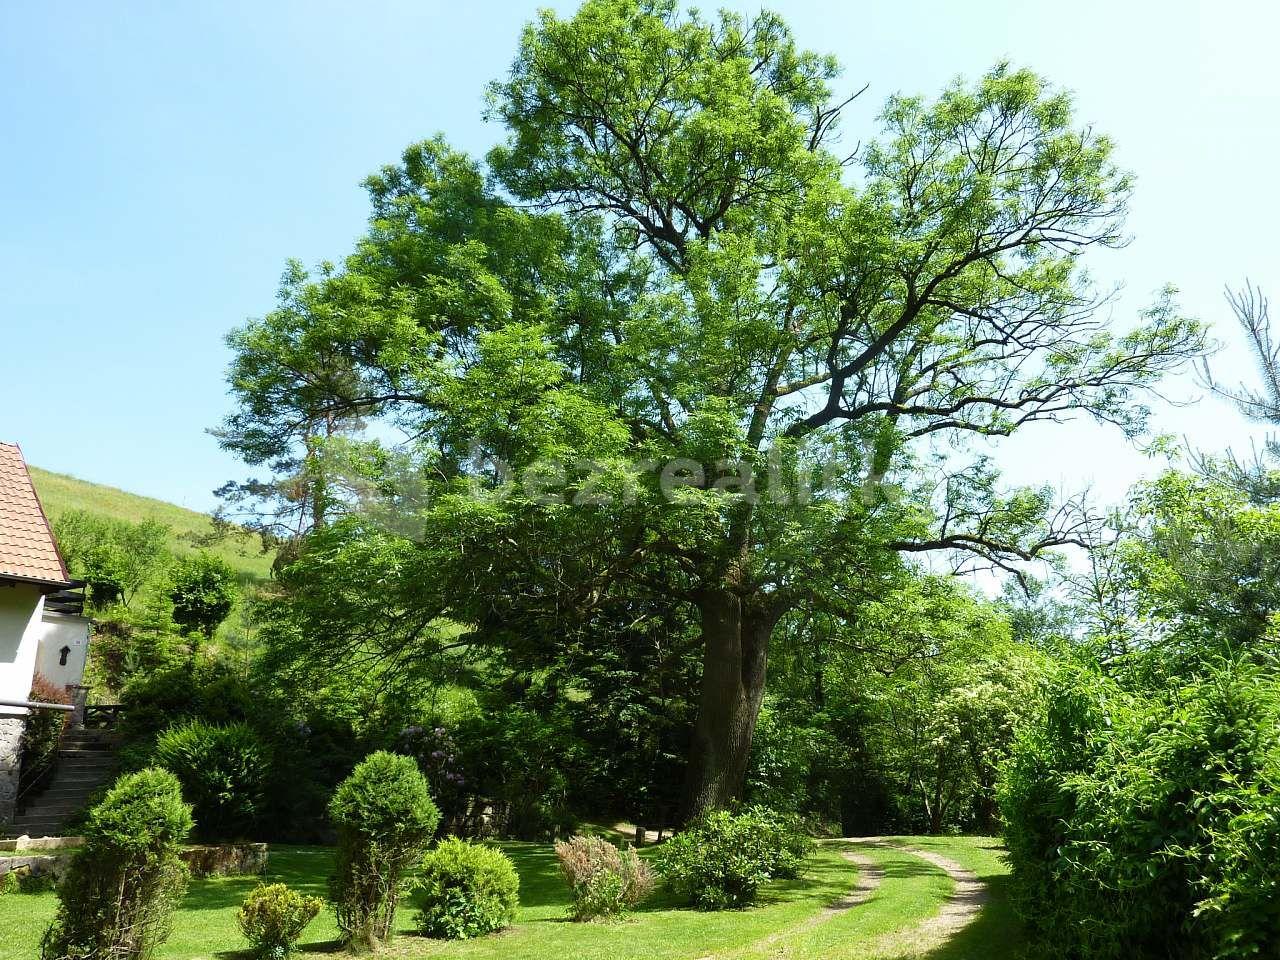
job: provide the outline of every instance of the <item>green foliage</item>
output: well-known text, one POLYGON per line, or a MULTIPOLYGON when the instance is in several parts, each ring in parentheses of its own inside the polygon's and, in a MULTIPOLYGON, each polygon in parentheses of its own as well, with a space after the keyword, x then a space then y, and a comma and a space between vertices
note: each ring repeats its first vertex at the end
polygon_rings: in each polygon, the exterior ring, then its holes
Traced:
POLYGON ((654 884, 652 873, 633 848, 620 849, 599 836, 573 836, 569 840, 555 843, 555 851, 562 873, 572 889, 574 899, 573 918, 580 921, 616 917, 631 910, 652 892, 654 884))
POLYGON ((337 788, 328 809, 339 836, 336 870, 331 882, 331 895, 345 944, 367 948, 389 939, 394 931, 394 915, 409 870, 422 858, 439 821, 439 812, 430 795, 426 781, 411 758, 379 751, 364 759, 337 788))
POLYGON ((1032 719, 1037 682, 1044 660, 1018 645, 990 643, 985 650, 973 649, 909 665, 881 686, 875 706, 877 714, 872 735, 875 755, 896 799, 898 814, 904 827, 935 834, 957 826, 990 833, 997 827, 995 792, 998 775, 1020 726, 1032 719))
POLYGON ((320 898, 305 895, 292 890, 284 883, 259 886, 247 896, 236 917, 238 927, 250 946, 250 952, 256 960, 281 960, 294 951, 297 942, 305 928, 317 917, 324 904, 320 898))
POLYGON ((235 573, 226 561, 210 553, 202 551, 178 560, 171 570, 169 597, 173 604, 173 621, 187 631, 199 631, 207 639, 212 637, 217 628, 229 614, 239 594, 235 573))
POLYGON ((158 576, 172 560, 168 547, 170 529, 163 524, 150 518, 136 523, 77 509, 65 512, 55 521, 54 530, 60 551, 73 575, 89 582, 91 600, 97 605, 103 606, 121 600, 127 605, 139 589, 158 576))
POLYGON ((1215 477, 1202 477, 1171 471, 1138 489, 1131 504, 1135 529, 1121 542, 1120 553, 1125 589, 1131 593, 1139 634, 1132 639, 1137 646, 1159 645, 1164 654, 1140 665, 1146 668, 1163 669, 1171 676, 1185 675, 1223 656, 1271 654, 1266 636, 1272 612, 1280 606, 1280 503, 1261 505, 1250 503, 1246 493, 1215 477))
POLYGON ((442 841, 423 860, 418 882, 419 889, 417 927, 426 936, 447 939, 469 939, 499 930, 513 923, 518 905, 519 878, 510 859, 496 849, 451 837, 442 841))
POLYGON ((781 815, 761 807, 749 807, 740 812, 715 811, 669 840, 659 851, 656 865, 660 874, 673 891, 693 905, 708 910, 744 907, 754 902, 761 884, 773 878, 796 876, 805 860, 812 852, 812 843, 797 818, 781 815))
POLYGON ((125 708, 124 731, 131 740, 152 740, 173 723, 186 719, 199 719, 214 725, 226 725, 244 721, 255 714, 263 699, 263 691, 254 689, 241 674, 218 662, 198 661, 193 665, 188 661, 174 659, 162 668, 133 676, 121 692, 121 701, 125 708))
POLYGON ((153 754, 154 763, 172 772, 181 782, 184 796, 193 805, 199 836, 211 840, 252 840, 264 808, 271 767, 271 758, 265 745, 251 727, 241 722, 218 727, 198 719, 173 725, 158 737, 153 754))
MULTIPOLYGON (((465 671, 462 661, 519 659, 508 690, 546 677, 528 646, 609 637, 602 624, 641 621, 650 605, 679 602, 703 663, 698 731, 647 738, 644 760, 667 774, 673 748, 689 746, 691 804, 720 805, 738 799, 775 626, 816 614, 857 623, 863 597, 884 598, 905 568, 898 555, 960 550, 1007 568, 1071 539, 1047 489, 1003 490, 996 471, 966 443, 1083 413, 1137 435, 1149 419, 1143 393, 1203 348, 1204 332, 1164 292, 1131 329, 1111 329, 1082 263, 1085 252, 1121 245, 1131 178, 1115 166, 1112 143, 1074 115, 1069 97, 1032 72, 1000 63, 974 82, 955 82, 934 98, 894 96, 880 116, 881 132, 848 163, 840 144, 836 62, 801 49, 777 14, 682 13, 674 0, 587 0, 572 16, 543 11, 523 34, 512 70, 490 89, 490 114, 506 126, 506 140, 481 163, 436 139, 414 145, 368 180, 371 226, 344 262, 309 275, 291 264, 277 310, 231 335, 234 411, 224 424, 223 442, 253 465, 280 466, 265 492, 297 489, 314 514, 294 524, 309 531, 283 574, 278 654, 292 671, 328 683, 336 667, 373 671, 388 687, 465 671), (420 441, 394 453, 370 439, 392 422, 420 441), (678 460, 689 466, 673 493, 658 478, 678 460), (820 488, 792 497, 800 480, 827 474, 820 488)), ((643 798, 654 814, 668 798, 643 798)))
POLYGON ((1027 919, 1052 954, 1067 957, 1247 957, 1269 955, 1280 949, 1280 921, 1274 908, 1280 875, 1280 682, 1251 666, 1223 665, 1208 677, 1144 695, 1123 691, 1113 682, 1081 670, 1065 669, 1048 688, 1046 719, 1020 737, 1000 789, 1016 892, 1027 919))
POLYGON ((85 840, 58 889, 59 911, 41 943, 42 960, 147 960, 164 941, 170 930, 172 913, 186 887, 188 873, 178 857, 178 849, 192 827, 191 808, 183 802, 180 784, 171 773, 154 768, 122 776, 90 812, 84 830, 85 840))

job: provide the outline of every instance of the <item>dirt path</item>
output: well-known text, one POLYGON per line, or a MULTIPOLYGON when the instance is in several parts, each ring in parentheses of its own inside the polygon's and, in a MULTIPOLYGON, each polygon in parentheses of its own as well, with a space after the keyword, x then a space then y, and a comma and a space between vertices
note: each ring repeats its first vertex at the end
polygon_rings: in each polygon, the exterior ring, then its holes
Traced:
MULTIPOLYGON (((900 852, 927 862, 946 873, 954 882, 954 890, 937 911, 911 925, 882 934, 860 946, 859 955, 868 958, 897 958, 901 960, 922 955, 940 945, 977 917, 987 899, 987 889, 974 873, 955 861, 936 853, 879 837, 852 837, 836 841, 865 847, 872 846, 900 852)), ((778 950, 778 956, 786 955, 788 941, 868 901, 884 879, 885 871, 875 860, 856 850, 845 850, 840 855, 858 868, 858 878, 854 887, 842 897, 800 923, 726 954, 714 953, 703 956, 698 960, 718 960, 722 957, 771 955, 770 950, 778 950)))
POLYGON ((952 936, 977 917, 988 898, 986 887, 974 873, 955 861, 932 852, 907 845, 891 842, 879 837, 847 838, 852 843, 902 851, 925 861, 944 871, 954 881, 955 889, 939 911, 911 926, 885 934, 867 945, 867 956, 911 957, 934 948, 952 936))
MULTIPOLYGON (((858 878, 853 888, 840 898, 795 926, 779 931, 749 945, 750 951, 766 950, 793 936, 806 932, 867 901, 873 894, 884 878, 884 872, 876 861, 856 851, 841 851, 841 856, 858 868, 858 878)), ((721 954, 708 954, 698 960, 716 960, 721 954)))

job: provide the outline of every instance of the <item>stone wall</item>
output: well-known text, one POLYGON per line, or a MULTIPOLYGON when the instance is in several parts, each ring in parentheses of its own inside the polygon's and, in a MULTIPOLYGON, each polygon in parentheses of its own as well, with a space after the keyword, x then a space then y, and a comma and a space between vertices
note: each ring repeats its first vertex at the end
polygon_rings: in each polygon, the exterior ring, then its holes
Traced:
POLYGON ((19 776, 18 754, 25 721, 20 717, 0 715, 0 828, 8 826, 14 818, 19 776))
POLYGON ((218 876, 262 875, 266 870, 268 855, 268 848, 266 843, 233 843, 227 844, 183 847, 179 855, 197 879, 218 876))

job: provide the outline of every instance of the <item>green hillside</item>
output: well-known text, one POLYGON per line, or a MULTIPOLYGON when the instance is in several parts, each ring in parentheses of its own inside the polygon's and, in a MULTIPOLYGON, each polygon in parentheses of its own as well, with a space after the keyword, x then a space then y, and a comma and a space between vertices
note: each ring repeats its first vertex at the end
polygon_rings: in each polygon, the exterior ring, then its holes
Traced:
POLYGON ((171 547, 175 553, 182 554, 205 549, 224 558, 245 580, 256 581, 268 579, 273 556, 262 552, 259 538, 249 533, 236 534, 208 544, 200 542, 214 531, 210 516, 161 501, 30 466, 34 484, 50 521, 54 522, 65 511, 79 509, 133 522, 152 519, 169 526, 172 530, 171 547))

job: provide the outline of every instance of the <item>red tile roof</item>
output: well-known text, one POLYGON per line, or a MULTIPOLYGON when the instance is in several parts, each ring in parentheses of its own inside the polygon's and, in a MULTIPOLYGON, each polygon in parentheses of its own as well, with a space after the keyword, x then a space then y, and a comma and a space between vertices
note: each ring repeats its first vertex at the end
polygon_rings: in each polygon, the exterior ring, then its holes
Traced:
POLYGON ((70 580, 68 572, 57 550, 51 530, 36 493, 19 447, 0 442, 0 579, 15 579, 62 585, 70 580))

